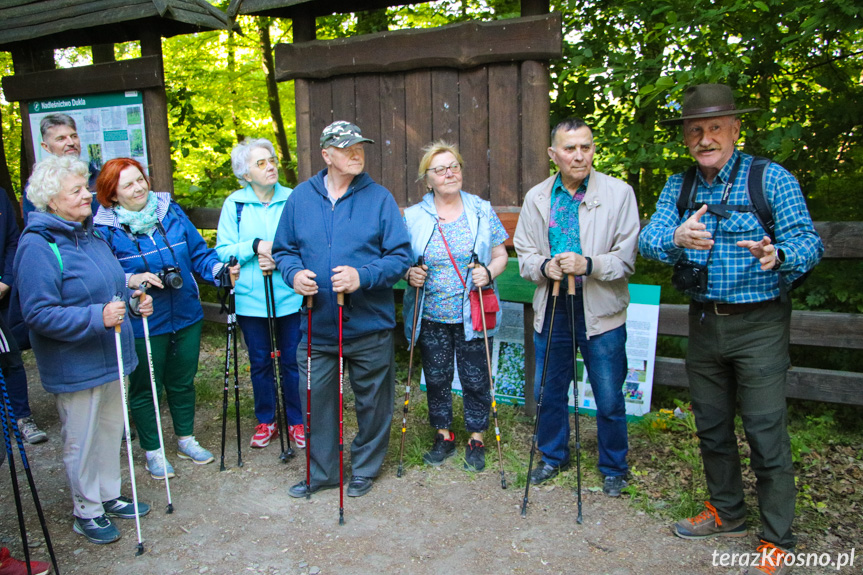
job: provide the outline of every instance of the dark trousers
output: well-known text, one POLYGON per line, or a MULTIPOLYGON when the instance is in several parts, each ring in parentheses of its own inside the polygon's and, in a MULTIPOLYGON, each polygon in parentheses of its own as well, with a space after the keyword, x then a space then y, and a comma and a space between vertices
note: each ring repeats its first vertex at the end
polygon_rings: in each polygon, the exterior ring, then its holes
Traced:
MULTIPOLYGON (((463 392, 464 418, 466 430, 471 433, 484 431, 488 428, 491 397, 485 351, 485 344, 483 338, 475 338, 469 341, 465 340, 463 324, 446 324, 423 319, 418 342, 422 355, 422 364, 426 385, 430 424, 437 429, 451 429, 453 419, 452 383, 454 374, 454 364, 457 358, 458 373, 463 392)), ((490 347, 493 340, 489 339, 490 347)))
POLYGON ((757 479, 756 486, 764 539, 782 548, 793 548, 796 542, 791 529, 794 515, 796 491, 786 416, 786 372, 790 364, 788 350, 789 342, 790 304, 776 301, 762 308, 738 315, 722 316, 689 312, 689 342, 686 363, 693 407, 711 502, 722 518, 734 520, 745 516, 741 463, 734 428, 734 420, 738 402, 746 437, 751 449, 750 464, 757 479))
MULTIPOLYGON (((346 375, 349 368, 351 388, 354 392, 358 431, 350 447, 352 476, 374 477, 378 475, 387 451, 392 418, 395 386, 395 368, 392 330, 385 330, 343 342, 346 375)), ((310 431, 307 441, 311 462, 311 486, 339 484, 339 345, 316 345, 313 332, 312 342, 311 375, 312 400, 311 404, 310 431)), ((296 358, 300 368, 300 380, 306 381, 307 344, 304 339, 297 351, 296 358)), ((305 416, 306 392, 300 394, 305 416)))
MULTIPOLYGON (((274 383, 274 373, 271 355, 271 342, 267 317, 236 316, 243 333, 248 350, 256 416, 259 422, 270 424, 276 421, 276 389, 274 383)), ((299 375, 296 357, 300 334, 300 313, 275 318, 276 338, 280 353, 281 384, 285 403, 284 408, 288 425, 297 425, 303 423, 298 388, 299 375)))
POLYGON ((0 345, 0 368, 5 381, 14 417, 18 419, 32 416, 29 404, 28 385, 25 369, 22 360, 20 351, 15 338, 6 324, 2 314, 0 314, 0 337, 2 341, 0 345))
POLYGON ((537 448, 541 451, 543 460, 555 467, 570 462, 570 417, 568 407, 568 394, 573 375, 573 336, 584 360, 596 404, 597 436, 599 455, 598 468, 604 476, 625 476, 627 472, 628 437, 625 402, 622 390, 627 371, 627 360, 625 351, 626 333, 625 325, 587 338, 583 307, 582 291, 578 289, 574 298, 575 318, 575 334, 572 333, 566 295, 561 295, 556 306, 549 355, 549 363, 544 386, 540 385, 551 323, 552 301, 550 295, 541 333, 534 333, 536 361, 535 380, 535 396, 538 402, 542 387, 543 396, 537 435, 537 448))

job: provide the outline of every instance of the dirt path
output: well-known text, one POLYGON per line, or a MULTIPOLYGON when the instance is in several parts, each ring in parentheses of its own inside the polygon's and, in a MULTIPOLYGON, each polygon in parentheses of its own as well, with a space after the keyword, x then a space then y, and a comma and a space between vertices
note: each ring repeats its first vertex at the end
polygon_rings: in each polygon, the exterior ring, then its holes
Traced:
MULTIPOLYGON (((592 485, 585 485, 582 526, 576 523, 576 500, 570 490, 556 487, 533 488, 527 519, 519 517, 522 489, 502 490, 494 468, 472 477, 461 470, 454 457, 439 469, 409 468, 400 480, 389 463, 372 491, 361 499, 345 498, 346 525, 338 526, 338 490, 320 492, 307 501, 288 498, 286 489, 305 475, 304 451, 286 465, 278 460, 276 446, 250 452, 244 445, 244 468, 236 468, 236 451, 228 450, 229 471, 219 472, 218 461, 203 467, 171 457, 178 476, 170 482, 176 512, 166 516, 164 483, 152 480, 144 470, 140 449, 136 457, 136 476, 140 499, 153 504, 153 511, 141 521, 146 553, 136 558, 136 535, 134 521, 117 520, 124 538, 110 546, 95 546, 73 533, 65 476, 60 454, 59 425, 52 397, 31 383, 32 410, 50 438, 48 443, 27 448, 63 574, 159 575, 164 574, 374 574, 378 573, 441 574, 565 573, 622 575, 735 574, 741 569, 712 566, 713 551, 750 552, 757 542, 753 536, 742 540, 685 541, 671 535, 667 522, 637 512, 625 499, 610 500, 592 485)), ((17 558, 21 556, 9 474, 5 465, 0 474, 0 537, 17 558)), ((216 453, 219 447, 221 423, 215 410, 199 410, 197 435, 201 443, 216 453)), ((42 536, 34 513, 30 512, 29 533, 42 536)), ((33 550, 37 558, 48 559, 44 545, 33 550)), ((123 493, 131 494, 126 469, 123 493)), ((27 494, 23 473, 19 468, 21 484, 27 494)), ((251 422, 244 422, 244 433, 251 429, 251 422)), ((171 435, 165 443, 175 445, 171 435)))

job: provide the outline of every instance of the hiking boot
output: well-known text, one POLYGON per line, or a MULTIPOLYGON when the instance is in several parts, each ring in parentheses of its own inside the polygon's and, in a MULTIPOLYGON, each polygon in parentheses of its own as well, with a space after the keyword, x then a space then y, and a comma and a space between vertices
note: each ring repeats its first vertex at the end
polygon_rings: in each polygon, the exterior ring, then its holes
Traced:
MULTIPOLYGON (((120 496, 118 498, 102 503, 105 514, 110 517, 115 517, 127 519, 134 519, 136 515, 135 512, 135 506, 133 500, 126 497, 120 496)), ((138 501, 138 516, 142 517, 146 515, 150 512, 150 504, 138 501)))
POLYGON ((532 471, 530 477, 531 484, 538 485, 543 483, 557 476, 561 470, 563 471, 569 468, 570 464, 569 461, 558 466, 554 466, 544 461, 541 461, 542 465, 532 471))
POLYGON ((301 423, 296 425, 289 425, 288 427, 289 437, 298 448, 306 448, 306 442, 304 430, 304 427, 301 423))
POLYGON ((433 445, 431 449, 423 455, 423 459, 426 464, 437 466, 441 465, 445 459, 452 457, 455 453, 455 435, 450 431, 450 438, 446 440, 441 432, 437 434, 433 445))
POLYGON ((32 417, 27 417, 16 420, 18 427, 25 441, 30 444, 36 444, 44 442, 48 439, 47 434, 36 425, 32 417))
POLYGON ((164 467, 163 464, 163 452, 161 448, 154 451, 146 451, 146 467, 151 476, 155 479, 160 480, 165 479, 167 469, 167 477, 171 478, 175 477, 174 469, 167 459, 164 460, 164 467))
POLYGON ((338 488, 339 484, 329 485, 312 485, 310 489, 307 486, 305 480, 303 480, 289 488, 288 492, 289 496, 296 498, 303 498, 318 491, 338 488))
POLYGON ((106 544, 114 542, 121 538, 121 534, 118 528, 110 521, 106 515, 101 516, 89 519, 84 519, 76 517, 73 526, 75 532, 84 536, 92 543, 99 544, 106 544))
POLYGON ((626 488, 629 485, 623 476, 605 476, 604 480, 603 491, 608 497, 620 497, 622 489, 626 488))
POLYGON ((479 472, 483 471, 485 464, 485 451, 483 442, 473 439, 471 439, 465 449, 465 456, 464 469, 468 471, 479 472))
POLYGON ((346 491, 346 494, 350 497, 361 497, 370 491, 373 486, 373 479, 368 477, 358 476, 352 476, 346 491))
MULTIPOLYGON (((8 548, 3 547, 0 551, 0 575, 28 575, 27 562, 13 558, 8 548)), ((29 561, 30 571, 34 575, 45 575, 50 572, 51 568, 49 564, 41 561, 29 561)))
POLYGON ((788 562, 793 563, 794 556, 788 552, 764 540, 760 540, 762 544, 755 549, 759 555, 754 564, 749 566, 743 575, 787 575, 791 573, 791 566, 786 564, 786 556, 790 556, 788 562))
POLYGON ((673 530, 676 535, 685 539, 705 539, 719 536, 734 537, 741 537, 747 535, 746 517, 735 520, 721 520, 714 506, 708 502, 705 502, 705 510, 697 516, 685 519, 675 523, 673 530))
POLYGON ((267 424, 265 423, 261 423, 256 426, 254 434, 249 445, 253 448, 262 448, 267 446, 273 438, 278 437, 278 431, 276 423, 267 424))
POLYGON ((194 436, 189 437, 178 441, 178 447, 177 454, 179 458, 190 460, 199 465, 207 464, 215 460, 212 453, 200 446, 194 436))

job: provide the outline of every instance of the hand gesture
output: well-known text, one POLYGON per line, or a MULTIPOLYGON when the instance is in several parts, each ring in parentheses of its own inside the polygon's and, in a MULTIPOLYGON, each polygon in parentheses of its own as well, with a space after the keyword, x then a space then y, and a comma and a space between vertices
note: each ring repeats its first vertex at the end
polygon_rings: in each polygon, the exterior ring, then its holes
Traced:
POLYGON ((772 245, 771 240, 768 236, 764 236, 761 241, 756 242, 751 240, 737 241, 736 246, 748 249, 753 256, 761 262, 761 270, 766 271, 774 268, 777 262, 777 252, 776 247, 772 245))
POLYGON ((712 235, 706 229, 705 224, 701 223, 700 218, 707 212, 708 206, 704 205, 677 228, 674 230, 673 241, 676 246, 688 249, 703 250, 709 250, 713 245, 712 235))

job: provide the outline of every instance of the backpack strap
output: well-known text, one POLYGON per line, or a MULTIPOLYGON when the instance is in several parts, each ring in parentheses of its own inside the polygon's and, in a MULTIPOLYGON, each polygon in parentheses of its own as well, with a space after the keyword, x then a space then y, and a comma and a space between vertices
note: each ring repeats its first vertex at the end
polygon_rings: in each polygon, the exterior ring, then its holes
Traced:
POLYGON ((765 180, 767 167, 773 162, 769 159, 755 156, 750 166, 747 182, 747 193, 755 214, 760 223, 774 244, 776 240, 775 235, 775 223, 771 208, 768 203, 764 194, 765 180))
POLYGON ((25 230, 25 233, 35 233, 41 236, 48 242, 49 246, 55 255, 58 261, 60 269, 62 275, 64 267, 61 255, 55 239, 48 231, 44 230, 25 230))
POLYGON ((245 205, 245 203, 239 202, 235 202, 236 210, 236 215, 238 231, 238 236, 239 234, 240 224, 243 210, 245 205))

